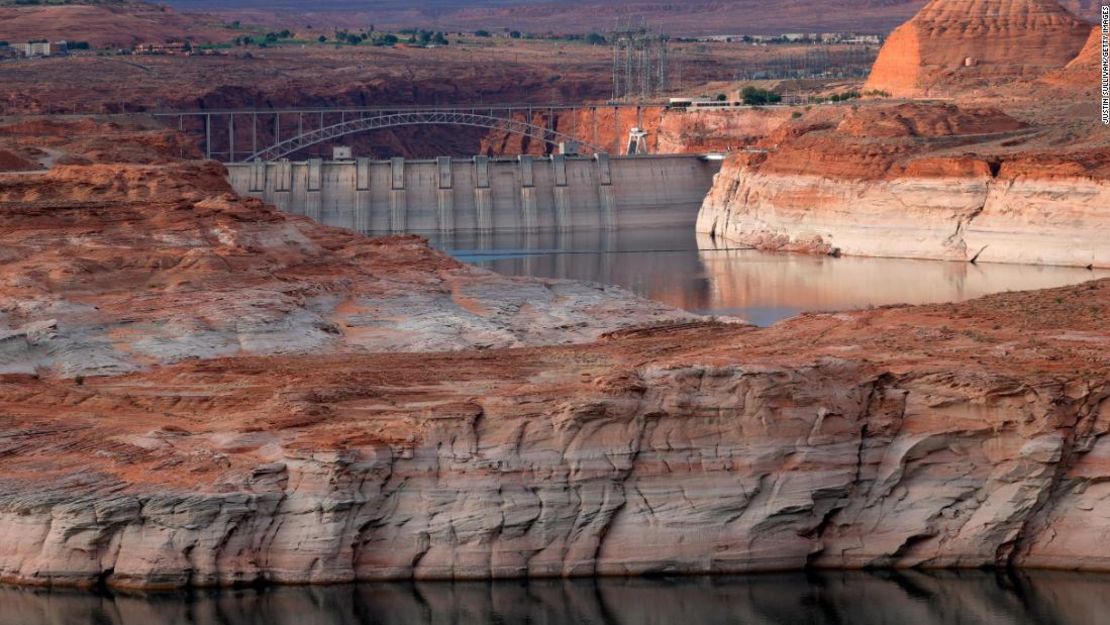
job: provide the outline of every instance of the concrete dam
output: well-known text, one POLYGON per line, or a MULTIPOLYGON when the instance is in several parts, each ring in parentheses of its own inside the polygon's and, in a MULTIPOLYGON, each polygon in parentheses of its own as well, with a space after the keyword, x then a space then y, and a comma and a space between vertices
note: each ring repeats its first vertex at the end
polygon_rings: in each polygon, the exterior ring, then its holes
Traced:
POLYGON ((308 216, 325 224, 365 232, 433 232, 594 228, 614 228, 624 226, 692 226, 721 162, 694 155, 644 155, 613 157, 601 154, 587 156, 437 158, 430 160, 391 159, 383 162, 369 159, 254 162, 227 164, 230 182, 239 194, 263 199, 285 211, 308 216))

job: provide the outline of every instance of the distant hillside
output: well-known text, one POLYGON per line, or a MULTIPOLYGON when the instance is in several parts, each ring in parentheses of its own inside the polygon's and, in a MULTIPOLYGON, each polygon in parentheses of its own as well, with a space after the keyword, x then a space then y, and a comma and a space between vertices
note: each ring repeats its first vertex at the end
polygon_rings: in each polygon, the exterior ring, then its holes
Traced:
MULTIPOLYGON (((291 0, 167 0, 169 4, 182 9, 201 10, 258 21, 289 22, 328 25, 358 26, 372 23, 383 27, 432 26, 451 29, 506 28, 536 32, 573 32, 604 31, 623 21, 643 21, 673 34, 772 33, 799 31, 850 31, 887 32, 910 18, 925 4, 925 0, 507 0, 322 0, 309 3, 291 0)), ((1063 4, 1081 17, 1094 22, 1098 9, 1098 0, 1064 0, 1063 4)))
POLYGON ((138 43, 161 42, 188 38, 195 41, 227 41, 234 37, 233 32, 218 25, 215 18, 180 13, 172 8, 129 2, 99 2, 91 1, 63 3, 49 0, 42 0, 43 4, 27 4, 27 0, 19 2, 0 0, 0 40, 14 42, 36 39, 86 41, 96 47, 114 46, 123 47, 138 43))
POLYGON ((114 5, 119 6, 133 3, 126 0, 0 0, 0 7, 54 6, 73 5, 114 5))
POLYGON ((352 25, 372 23, 382 27, 430 26, 453 29, 510 28, 528 32, 584 32, 609 30, 619 23, 642 21, 677 35, 729 33, 772 33, 777 32, 851 30, 882 32, 887 31, 909 18, 924 4, 924 0, 831 0, 816 3, 811 0, 423 0, 323 0, 307 3, 290 0, 168 0, 169 4, 184 10, 196 10, 261 19, 267 14, 289 20, 306 20, 320 24, 352 25))

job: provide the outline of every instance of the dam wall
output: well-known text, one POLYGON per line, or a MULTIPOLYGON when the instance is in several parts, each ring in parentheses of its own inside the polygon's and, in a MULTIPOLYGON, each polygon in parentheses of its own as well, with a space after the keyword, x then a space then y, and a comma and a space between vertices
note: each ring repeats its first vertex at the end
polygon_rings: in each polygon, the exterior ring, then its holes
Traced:
POLYGON ((473 230, 529 230, 639 226, 691 226, 721 164, 693 155, 647 155, 616 157, 601 154, 590 156, 436 158, 429 160, 372 160, 363 158, 344 161, 284 161, 227 164, 231 185, 239 194, 259 198, 290 213, 305 215, 328 225, 375 232, 405 232, 473 230))

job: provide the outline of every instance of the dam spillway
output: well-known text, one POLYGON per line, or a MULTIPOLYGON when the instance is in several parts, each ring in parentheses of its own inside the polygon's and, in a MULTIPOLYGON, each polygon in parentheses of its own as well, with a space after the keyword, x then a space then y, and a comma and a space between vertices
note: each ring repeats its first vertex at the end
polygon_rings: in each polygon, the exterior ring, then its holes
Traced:
POLYGON ((226 165, 231 185, 241 195, 257 197, 285 211, 307 216, 328 225, 368 232, 450 232, 458 230, 529 230, 586 228, 614 228, 622 226, 692 226, 721 163, 695 155, 644 155, 613 157, 599 153, 593 156, 495 157, 372 160, 367 158, 331 161, 320 160, 235 163, 226 165))

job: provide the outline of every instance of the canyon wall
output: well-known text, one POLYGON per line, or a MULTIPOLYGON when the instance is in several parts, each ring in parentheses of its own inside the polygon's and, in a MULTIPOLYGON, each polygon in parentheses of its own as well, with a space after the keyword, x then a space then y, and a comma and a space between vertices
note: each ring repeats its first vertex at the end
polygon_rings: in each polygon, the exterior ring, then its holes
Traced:
POLYGON ((31 142, 51 152, 57 161, 51 171, 0 175, 0 374, 111 375, 184 360, 243 354, 380 351, 427 351, 518 346, 592 340, 619 327, 684 318, 688 315, 612 287, 563 281, 527 281, 502 276, 441 256, 416 237, 370 239, 282 212, 254 198, 237 196, 226 181, 227 171, 217 163, 175 160, 182 136, 157 128, 122 127, 116 122, 54 120, 0 125, 0 150, 24 149, 31 142))
MULTIPOLYGON (((628 105, 586 107, 569 111, 546 111, 539 108, 530 115, 517 115, 516 119, 571 135, 614 155, 626 154, 630 130, 638 127, 647 133, 647 148, 651 154, 682 154, 724 151, 753 143, 770 134, 790 118, 792 110, 786 107, 750 108, 726 110, 697 110, 669 109, 659 106, 628 105)), ((492 130, 482 141, 481 153, 489 155, 529 154, 538 156, 555 152, 554 147, 522 136, 492 130)))
POLYGON ((226 359, 83 382, 9 377, 0 380, 0 405, 7 410, 0 510, 0 579, 21 583, 169 587, 260 582, 313 583, 390 579, 485 579, 491 577, 712 573, 827 567, 944 567, 1021 566, 1110 571, 1110 554, 1097 546, 1108 531, 1110 384, 1106 377, 1110 281, 1042 293, 1001 295, 960 305, 809 316, 771 329, 699 324, 620 333, 587 348, 551 348, 478 354, 226 359))
MULTIPOLYGON (((176 160, 172 133, 90 120, 0 125, 0 150, 36 143, 85 164, 0 176, 0 579, 23 584, 160 588, 278 582, 740 572, 817 567, 949 567, 1018 566, 1110 571, 1110 442, 1110 279, 1046 291, 1002 294, 956 304, 803 315, 768 328, 701 319, 598 285, 504 277, 460 264, 415 237, 367 238, 291 215, 230 191, 219 164, 176 160)), ((909 118, 909 111, 844 126, 939 135, 990 124, 1022 133, 1012 119, 945 110, 909 118)), ((1016 161, 984 173, 969 159, 965 178, 1021 179, 1016 161)))
POLYGON ((1110 267, 1110 246, 1105 245, 1110 232, 1110 181, 1079 176, 1051 178, 1022 175, 1009 176, 1004 165, 999 176, 992 175, 987 162, 974 163, 966 175, 907 176, 876 180, 760 172, 737 159, 725 164, 698 217, 698 231, 764 249, 888 257, 1077 266, 1110 267))
POLYGON ((1110 231, 1110 155, 1102 129, 1027 124, 997 109, 936 104, 872 101, 847 109, 819 109, 783 124, 760 143, 762 152, 733 154, 719 173, 699 215, 697 231, 762 249, 869 256, 1100 267, 1110 266, 1110 248, 1104 244, 1110 231), (1065 141, 1063 150, 1048 147, 1065 141))

